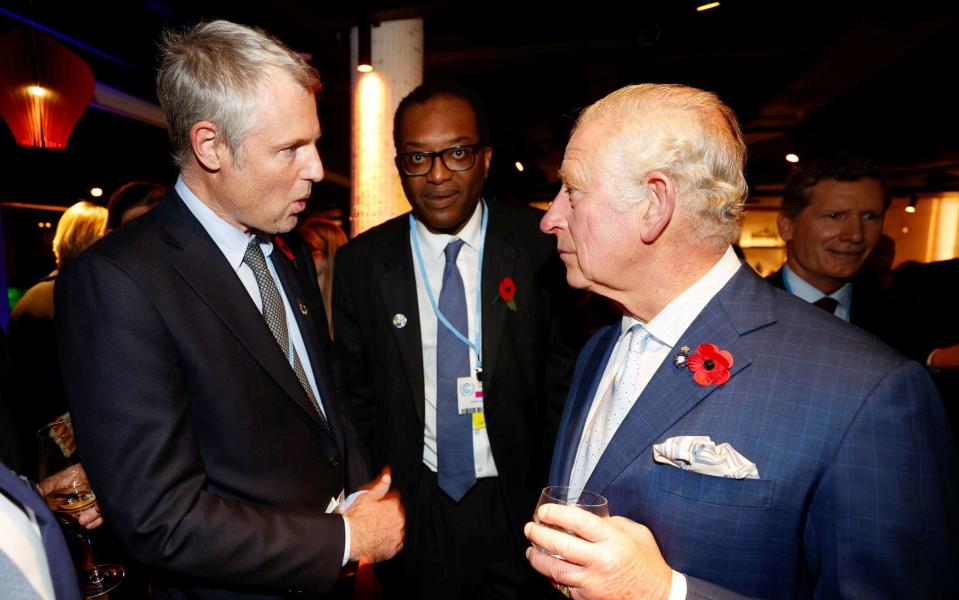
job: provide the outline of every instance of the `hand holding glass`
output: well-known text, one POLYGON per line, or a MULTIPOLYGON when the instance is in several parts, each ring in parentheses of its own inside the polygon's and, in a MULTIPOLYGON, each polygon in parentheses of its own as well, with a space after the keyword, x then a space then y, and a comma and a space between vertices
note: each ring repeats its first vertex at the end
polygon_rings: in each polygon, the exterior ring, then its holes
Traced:
MULTIPOLYGON (((608 501, 598 493, 562 486, 547 486, 542 491, 534 513, 533 519, 535 523, 555 529, 550 525, 541 523, 538 516, 539 507, 545 504, 561 504, 569 506, 574 506, 601 517, 609 517, 608 501)), ((537 550, 562 560, 562 556, 553 554, 537 546, 537 550)), ((571 532, 565 531, 571 535, 576 535, 571 532)))
POLYGON ((122 566, 113 564, 98 564, 94 556, 89 532, 80 523, 81 515, 89 515, 96 503, 96 498, 81 464, 75 460, 75 447, 69 418, 49 425, 38 432, 42 444, 40 472, 42 477, 41 488, 47 504, 57 515, 68 539, 73 546, 82 590, 87 598, 105 594, 118 586, 124 577, 125 571, 122 566))

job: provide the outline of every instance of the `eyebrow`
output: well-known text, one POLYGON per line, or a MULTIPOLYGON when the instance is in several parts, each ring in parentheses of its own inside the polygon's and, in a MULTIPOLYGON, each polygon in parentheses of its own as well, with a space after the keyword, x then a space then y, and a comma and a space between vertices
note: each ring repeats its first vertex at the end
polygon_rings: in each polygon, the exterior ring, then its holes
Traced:
MULTIPOLYGON (((471 143, 471 136, 459 136, 459 137, 451 139, 446 142, 450 146, 444 146, 443 150, 450 147, 454 147, 471 143)), ((423 142, 415 141, 404 141, 401 147, 404 148, 410 147, 421 150, 426 148, 427 144, 423 142)))

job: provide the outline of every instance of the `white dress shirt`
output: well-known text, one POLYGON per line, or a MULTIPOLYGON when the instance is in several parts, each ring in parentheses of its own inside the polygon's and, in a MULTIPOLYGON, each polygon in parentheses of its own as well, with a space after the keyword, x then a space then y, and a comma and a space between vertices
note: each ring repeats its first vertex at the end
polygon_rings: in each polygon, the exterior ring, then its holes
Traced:
MULTIPOLYGON (((0 490, 0 551, 24 577, 36 593, 38 598, 45 600, 54 600, 54 590, 42 538, 34 513, 28 508, 15 504, 0 490)), ((1 464, 0 468, 6 468, 1 464)))
MULTIPOLYGON (((464 285, 469 330, 461 333, 475 344, 477 316, 476 295, 479 284, 479 253, 483 243, 481 226, 484 202, 480 202, 467 222, 456 236, 432 233, 417 219, 414 229, 418 239, 423 262, 434 297, 438 301, 442 286, 442 278, 445 265, 444 250, 451 240, 458 238, 464 242, 456 261, 464 285)), ((422 348, 425 405, 424 416, 424 441, 423 462, 432 471, 437 472, 437 452, 436 355, 437 329, 440 324, 430 302, 411 237, 410 241, 413 258, 422 348)), ((473 430, 473 452, 476 478, 498 476, 492 453, 486 427, 473 430)), ((477 358, 475 351, 470 347, 470 373, 464 373, 463 377, 475 373, 477 358)))
MULTIPOLYGON (((807 282, 789 268, 788 264, 783 265, 783 278, 785 290, 811 304, 826 296, 819 290, 807 282)), ((838 290, 828 296, 837 300, 838 304, 834 311, 834 315, 848 322, 850 312, 852 296, 852 283, 847 283, 838 290)))

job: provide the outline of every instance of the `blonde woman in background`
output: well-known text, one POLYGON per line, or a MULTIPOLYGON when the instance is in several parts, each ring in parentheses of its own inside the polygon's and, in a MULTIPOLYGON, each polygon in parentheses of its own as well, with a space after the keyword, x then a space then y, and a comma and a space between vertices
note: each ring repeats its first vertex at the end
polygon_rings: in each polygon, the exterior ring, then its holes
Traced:
POLYGON ((324 306, 329 324, 331 337, 333 333, 331 307, 331 298, 333 277, 334 257, 339 247, 347 243, 347 237, 341 228, 333 221, 323 217, 314 216, 306 219, 297 227, 304 240, 311 249, 319 286, 322 294, 324 306))
POLYGON ((21 441, 24 463, 29 474, 35 477, 36 473, 29 472, 36 464, 35 431, 68 411, 63 393, 54 326, 54 287, 58 272, 107 232, 108 209, 83 200, 67 209, 59 220, 52 245, 57 267, 27 291, 12 310, 10 317, 11 360, 16 378, 17 402, 11 402, 12 416, 21 441))

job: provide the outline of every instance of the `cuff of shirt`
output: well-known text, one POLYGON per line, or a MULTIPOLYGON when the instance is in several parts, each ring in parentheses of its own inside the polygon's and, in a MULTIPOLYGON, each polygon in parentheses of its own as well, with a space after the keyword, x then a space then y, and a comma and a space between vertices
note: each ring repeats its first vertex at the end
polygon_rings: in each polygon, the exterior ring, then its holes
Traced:
POLYGON ((349 522, 345 515, 342 516, 344 527, 344 548, 341 567, 345 567, 349 560, 351 545, 351 531, 349 522))
POLYGON ((668 600, 685 600, 687 593, 687 583, 684 575, 672 569, 672 580, 668 600))

